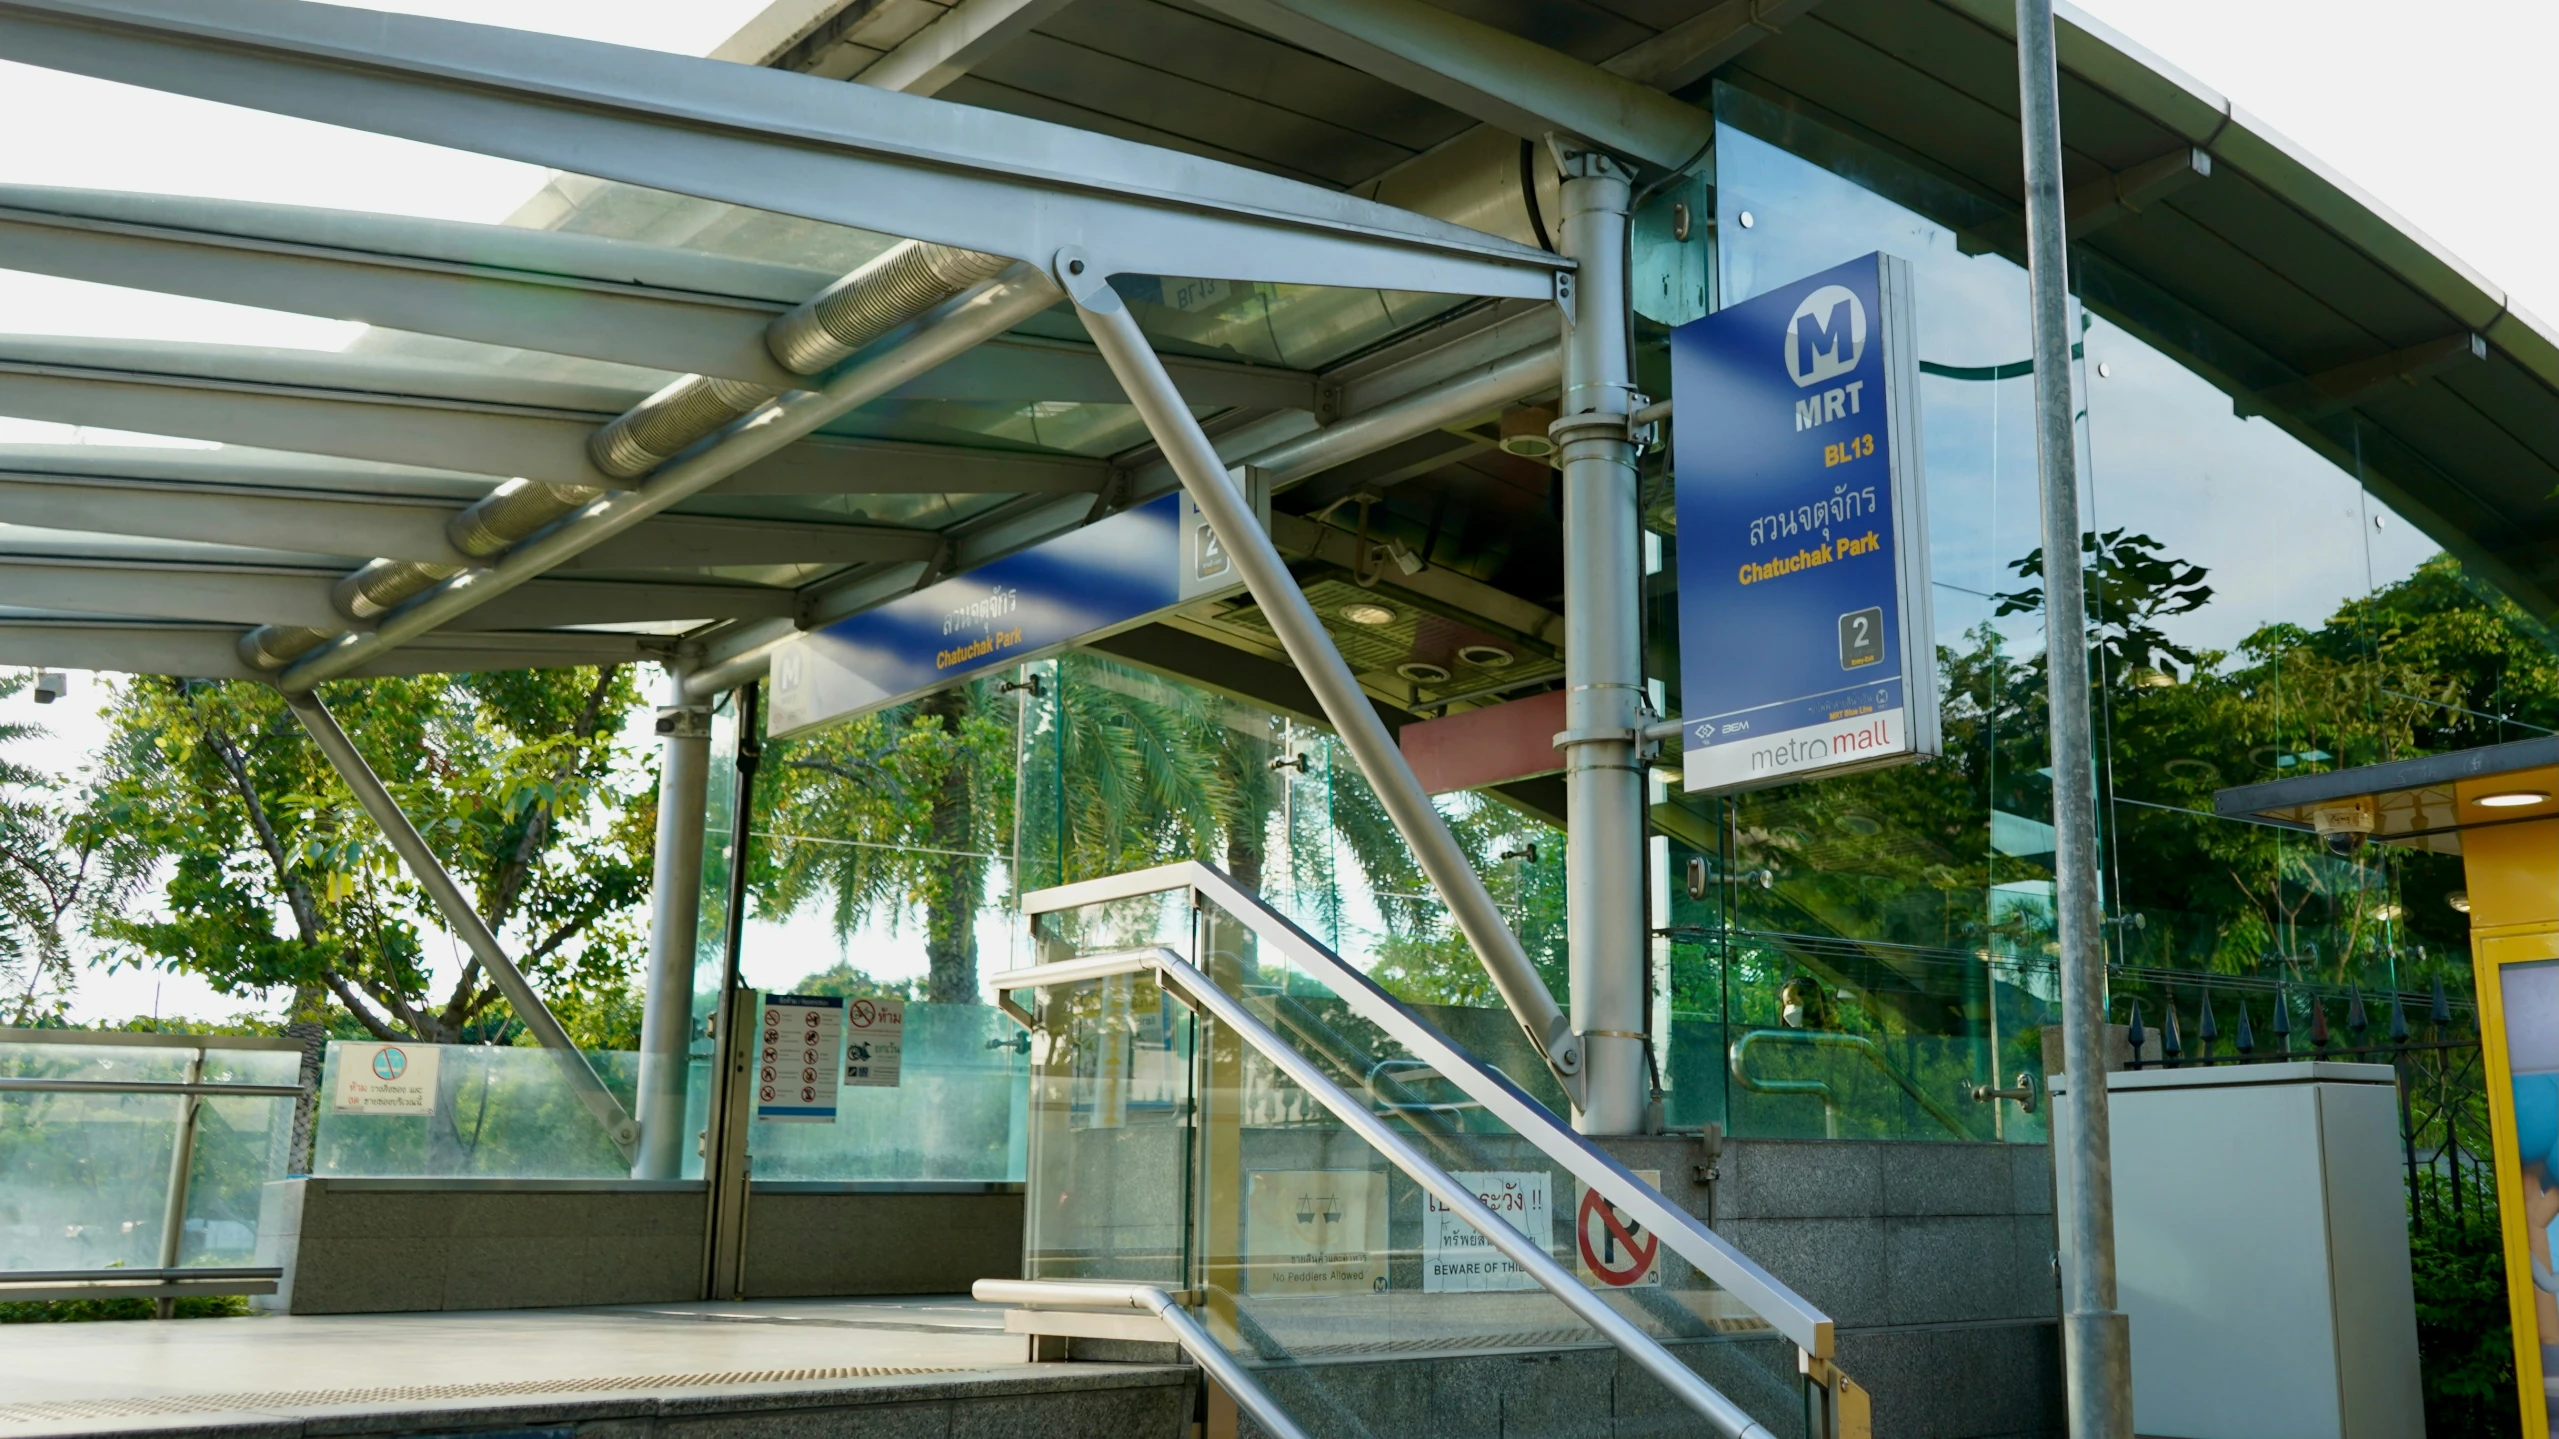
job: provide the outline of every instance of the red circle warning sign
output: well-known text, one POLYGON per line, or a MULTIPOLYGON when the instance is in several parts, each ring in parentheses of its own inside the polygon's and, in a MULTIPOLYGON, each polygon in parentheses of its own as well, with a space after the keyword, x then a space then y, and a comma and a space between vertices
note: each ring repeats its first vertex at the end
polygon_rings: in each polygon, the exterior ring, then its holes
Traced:
POLYGON ((1579 1209, 1576 1229, 1584 1271, 1603 1285, 1630 1287, 1647 1282, 1652 1274, 1661 1241, 1605 1201, 1598 1190, 1585 1188, 1579 1209))
POLYGON ((877 1007, 869 999, 855 999, 848 1008, 848 1017, 853 1028, 869 1028, 878 1020, 879 1014, 877 1007))

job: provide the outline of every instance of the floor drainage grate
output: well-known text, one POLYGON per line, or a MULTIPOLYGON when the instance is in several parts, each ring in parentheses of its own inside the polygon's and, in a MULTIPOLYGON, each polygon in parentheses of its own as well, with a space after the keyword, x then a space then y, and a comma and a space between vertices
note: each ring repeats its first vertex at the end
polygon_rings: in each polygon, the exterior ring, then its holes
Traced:
POLYGON ((262 1392, 206 1394, 0 1404, 0 1423, 119 1418, 261 1409, 285 1409, 396 1402, 544 1396, 644 1389, 705 1387, 958 1373, 968 1371, 947 1367, 839 1366, 709 1373, 476 1382, 262 1392))

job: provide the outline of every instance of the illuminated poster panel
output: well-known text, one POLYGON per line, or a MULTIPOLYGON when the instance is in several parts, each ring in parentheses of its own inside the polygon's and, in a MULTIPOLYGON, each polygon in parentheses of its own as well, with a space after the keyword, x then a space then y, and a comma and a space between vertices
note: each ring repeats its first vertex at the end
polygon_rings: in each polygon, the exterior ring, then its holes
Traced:
POLYGON ((1733 791, 1908 761, 1940 752, 1910 267, 1880 252, 1798 281, 1675 329, 1672 346, 1685 790, 1733 791))

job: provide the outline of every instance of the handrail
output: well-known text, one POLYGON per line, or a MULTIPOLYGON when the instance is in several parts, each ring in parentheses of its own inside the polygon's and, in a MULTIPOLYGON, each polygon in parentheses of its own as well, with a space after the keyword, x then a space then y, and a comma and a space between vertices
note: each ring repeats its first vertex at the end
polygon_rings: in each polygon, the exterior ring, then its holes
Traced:
MULTIPOLYGON (((1498 1070, 1489 1067, 1229 877, 1198 860, 1178 863, 1026 894, 1021 905, 1027 917, 1118 899, 1184 889, 1205 895, 1291 962, 1319 976, 1354 1013, 1385 1032, 1572 1175, 1655 1235, 1702 1274, 1728 1292, 1814 1359, 1832 1358, 1834 1324, 1829 1317, 1606 1153, 1572 1130, 1498 1070)), ((1026 987, 1016 971, 996 978, 1000 988, 1026 987)))
POLYGON ((1758 1079, 1749 1073, 1745 1064, 1749 1049, 1765 1040, 1813 1048, 1845 1048, 1857 1051, 1956 1136, 1969 1139, 1972 1135, 1949 1109, 1925 1093, 1913 1079, 1888 1060, 1871 1037, 1829 1031, 1764 1029, 1748 1032, 1732 1043, 1729 1062, 1734 1079, 1745 1088, 1760 1093, 1820 1095, 1824 1104, 1828 1137, 1836 1138, 1839 1101, 1827 1079, 1758 1079))
POLYGON ((126 1094, 147 1094, 221 1097, 298 1097, 304 1092, 302 1086, 247 1083, 125 1080, 25 1077, 0 1077, 0 1093, 12 1092, 126 1094))
POLYGON ((1167 1291, 1152 1286, 1095 1282, 982 1279, 973 1284, 972 1297, 980 1302, 1036 1308, 1099 1310, 1133 1309, 1149 1312, 1171 1330, 1181 1348, 1226 1391, 1262 1431, 1276 1439, 1312 1439, 1207 1329, 1167 1291))
MULTIPOLYGON (((1481 1234, 1485 1241, 1729 1439, 1775 1439, 1774 1435, 1576 1277, 1538 1243, 1493 1212, 1475 1193, 1425 1156, 1411 1139, 1332 1079, 1318 1064, 1283 1039, 1245 1005, 1168 947, 1152 946, 1111 954, 1084 957, 1056 968, 1074 970, 1071 982, 1088 982, 1103 965, 1116 964, 1126 973, 1149 971, 1183 1000, 1237 1034, 1441 1204, 1481 1234)), ((997 984, 1004 989, 1039 988, 1056 982, 1037 965, 997 976, 997 984)))

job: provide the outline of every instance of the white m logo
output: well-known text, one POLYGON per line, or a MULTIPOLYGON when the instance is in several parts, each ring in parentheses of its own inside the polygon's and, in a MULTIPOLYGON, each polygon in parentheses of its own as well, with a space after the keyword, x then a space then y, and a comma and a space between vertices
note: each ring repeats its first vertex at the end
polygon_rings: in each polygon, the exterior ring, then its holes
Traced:
POLYGON ((1799 387, 1812 387, 1854 370, 1859 363, 1867 336, 1867 319, 1860 301, 1853 292, 1836 284, 1818 288, 1803 300, 1787 325, 1784 356, 1790 376, 1799 387), (1844 306, 1845 324, 1840 318, 1844 306))

